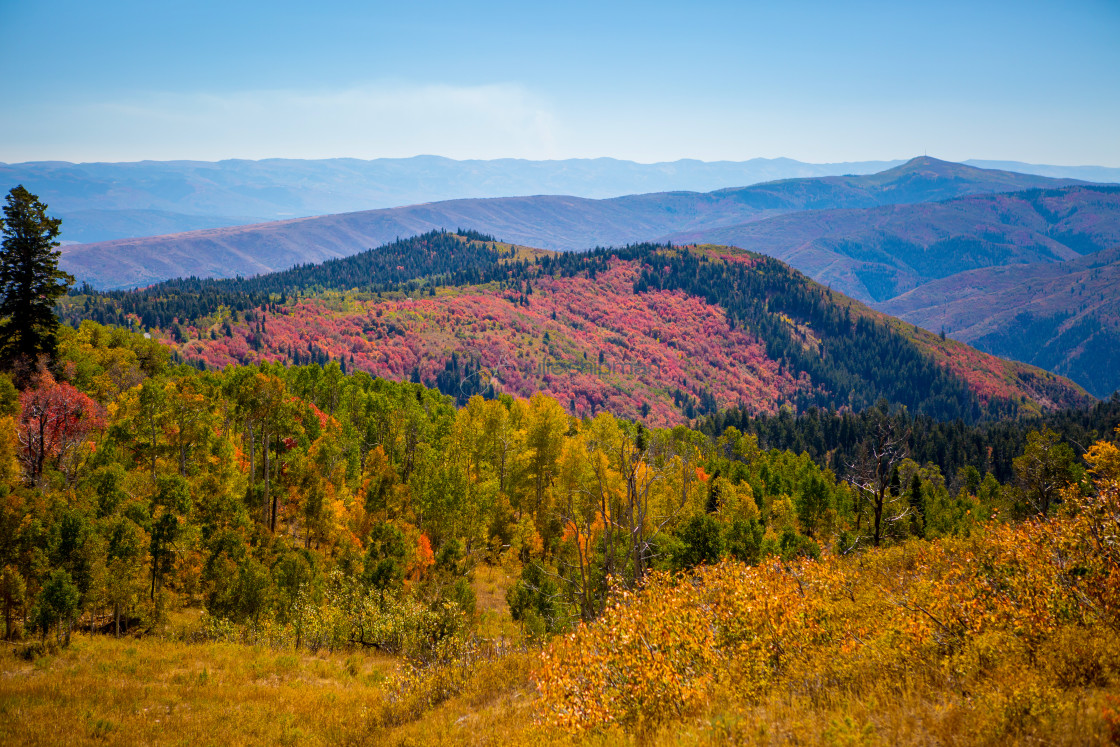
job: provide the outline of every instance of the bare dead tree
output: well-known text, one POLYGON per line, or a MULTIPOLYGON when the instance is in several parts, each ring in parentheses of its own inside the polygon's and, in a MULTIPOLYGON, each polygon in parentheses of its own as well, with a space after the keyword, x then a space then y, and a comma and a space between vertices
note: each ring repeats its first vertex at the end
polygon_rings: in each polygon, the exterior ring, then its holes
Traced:
POLYGON ((856 460, 847 465, 848 481, 856 491, 856 528, 858 532, 866 504, 871 506, 873 523, 871 534, 873 545, 878 547, 888 526, 905 518, 910 513, 910 507, 890 493, 891 472, 909 456, 907 445, 909 433, 902 431, 889 418, 883 417, 878 423, 874 435, 864 442, 856 460))

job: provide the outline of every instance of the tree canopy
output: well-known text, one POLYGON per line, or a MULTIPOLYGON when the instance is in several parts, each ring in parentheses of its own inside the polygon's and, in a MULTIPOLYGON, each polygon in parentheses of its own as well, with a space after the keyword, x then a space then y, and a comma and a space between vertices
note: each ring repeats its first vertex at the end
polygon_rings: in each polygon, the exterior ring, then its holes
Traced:
POLYGON ((73 282, 73 278, 58 268, 59 252, 55 249, 62 219, 46 216, 47 206, 21 185, 11 189, 6 198, 2 223, 3 239, 0 255, 0 359, 5 367, 33 366, 40 355, 54 356, 58 324, 55 303, 73 282))

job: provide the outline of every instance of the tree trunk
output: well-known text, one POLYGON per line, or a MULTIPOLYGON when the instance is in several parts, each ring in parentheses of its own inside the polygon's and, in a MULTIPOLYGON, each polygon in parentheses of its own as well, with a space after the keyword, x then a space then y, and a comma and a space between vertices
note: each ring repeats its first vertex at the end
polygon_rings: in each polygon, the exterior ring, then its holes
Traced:
POLYGON ((115 635, 116 639, 120 637, 120 622, 121 610, 119 602, 114 604, 115 635))
POLYGON ((45 440, 46 414, 44 413, 39 419, 38 453, 36 456, 35 472, 33 476, 35 483, 38 483, 43 471, 45 459, 45 440))
POLYGON ((250 485, 252 485, 256 478, 255 467, 255 435, 251 424, 248 424, 247 427, 249 438, 250 464, 250 485))
POLYGON ((264 502, 266 509, 266 513, 270 514, 269 525, 270 530, 275 534, 276 522, 276 506, 271 497, 270 488, 270 434, 267 432, 263 434, 263 457, 264 479, 265 490, 264 491, 264 502))
POLYGON ((156 480, 156 472, 157 468, 156 457, 156 453, 157 439, 154 415, 149 415, 149 422, 151 433, 151 478, 154 484, 156 480))
POLYGON ((884 490, 880 489, 876 496, 875 510, 874 515, 874 531, 873 542, 875 547, 879 547, 881 536, 881 522, 885 499, 884 490))

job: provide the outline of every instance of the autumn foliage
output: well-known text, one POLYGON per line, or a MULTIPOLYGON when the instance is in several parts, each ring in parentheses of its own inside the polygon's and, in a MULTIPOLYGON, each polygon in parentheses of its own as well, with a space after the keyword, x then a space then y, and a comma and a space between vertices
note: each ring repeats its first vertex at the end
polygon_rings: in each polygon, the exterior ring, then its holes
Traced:
POLYGON ((104 426, 104 420, 100 406, 89 397, 67 382, 56 382, 51 373, 43 371, 39 376, 34 387, 26 390, 20 396, 20 418, 18 428, 19 460, 29 480, 37 482, 48 462, 65 469, 67 459, 72 457, 90 432, 104 426))
POLYGON ((1070 689, 1114 682, 1120 671, 1120 655, 1113 644, 1120 629, 1120 450, 1102 441, 1087 456, 1096 478, 1087 497, 1071 486, 1063 516, 1012 525, 997 524, 970 538, 913 543, 853 559, 827 555, 819 561, 768 562, 752 567, 730 562, 700 568, 683 578, 655 574, 637 595, 622 595, 601 619, 556 640, 543 651, 536 675, 545 722, 577 732, 617 725, 640 732, 656 731, 662 720, 679 721, 735 703, 760 703, 774 691, 796 691, 812 698, 840 689, 856 694, 875 691, 877 681, 921 683, 923 687, 946 691, 950 707, 964 709, 991 738, 1061 720, 1070 689))
MULTIPOLYGON (((1079 458, 1051 431, 1031 431, 1011 481, 964 469, 953 475, 900 454, 879 473, 888 522, 880 532, 853 475, 824 467, 809 453, 763 448, 757 434, 729 426, 709 435, 682 425, 663 429, 613 415, 609 397, 579 418, 555 395, 468 397, 463 403, 424 385, 344 371, 339 363, 288 366, 267 362, 215 371, 170 364, 168 348, 154 340, 87 322, 62 334, 55 369, 17 397, 13 388, 0 423, 0 594, 7 638, 33 655, 81 628, 97 637, 150 636, 181 614, 193 622, 177 636, 202 645, 246 644, 309 657, 334 654, 387 657, 400 669, 379 682, 368 733, 405 727, 458 699, 481 705, 498 690, 520 704, 511 740, 597 736, 608 742, 694 732, 735 743, 762 738, 742 724, 784 724, 773 742, 803 741, 811 729, 824 741, 856 741, 866 728, 881 729, 884 741, 909 733, 867 704, 888 702, 973 723, 993 741, 1013 733, 1045 740, 1091 706, 1091 729, 1104 728, 1104 705, 1097 696, 1117 683, 1118 559, 1120 451, 1103 440, 1079 458), (1040 484, 1050 492, 1044 505, 1030 497, 1040 484)), ((645 339, 631 332, 631 352, 662 331, 659 313, 679 313, 720 333, 739 334, 710 305, 675 291, 652 290, 630 312, 650 325, 645 339)), ((504 320, 561 347, 582 342, 554 331, 552 315, 532 311, 539 296, 592 291, 588 278, 560 276, 544 282, 504 320)), ((677 339, 675 370, 693 371, 690 351, 728 353, 727 392, 750 386, 750 344, 725 352, 718 340, 677 339)), ((413 336, 452 341, 444 327, 399 309, 384 331, 403 352, 413 336), (407 336, 388 332, 390 324, 413 324, 407 336)), ((616 337, 608 310, 588 302, 580 334, 616 337)), ((633 266, 607 256, 598 274, 624 291, 632 283, 633 266)), ((475 313, 478 334, 500 346, 502 327, 475 313)), ((361 312, 370 325, 387 303, 384 299, 361 312)), ((880 426, 890 420, 886 406, 867 412, 880 426)), ((481 312, 478 297, 446 294, 481 312)))

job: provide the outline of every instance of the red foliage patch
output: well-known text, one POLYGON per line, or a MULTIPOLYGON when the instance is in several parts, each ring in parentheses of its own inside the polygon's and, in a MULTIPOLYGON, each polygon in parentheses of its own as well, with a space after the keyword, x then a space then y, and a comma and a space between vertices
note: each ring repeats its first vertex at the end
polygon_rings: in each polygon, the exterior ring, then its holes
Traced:
POLYGON ((391 379, 406 379, 418 371, 422 381, 433 382, 453 354, 478 364, 497 389, 522 397, 543 390, 580 416, 606 410, 625 417, 642 417, 643 403, 650 409, 643 419, 653 425, 675 424, 686 420, 673 398, 677 391, 695 399, 707 394, 721 407, 742 404, 755 411, 772 412, 798 390, 810 386, 807 378, 796 379, 767 357, 759 341, 728 323, 724 310, 681 292, 658 291, 635 295, 632 287, 639 271, 635 263, 618 261, 594 279, 544 277, 535 281, 527 307, 494 287, 471 287, 440 292, 439 296, 396 300, 342 303, 306 298, 258 321, 234 325, 232 337, 193 339, 178 346, 183 357, 217 367, 260 360, 293 361, 315 349, 358 370, 391 379))

